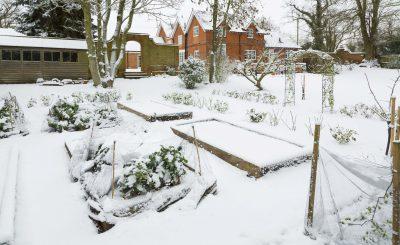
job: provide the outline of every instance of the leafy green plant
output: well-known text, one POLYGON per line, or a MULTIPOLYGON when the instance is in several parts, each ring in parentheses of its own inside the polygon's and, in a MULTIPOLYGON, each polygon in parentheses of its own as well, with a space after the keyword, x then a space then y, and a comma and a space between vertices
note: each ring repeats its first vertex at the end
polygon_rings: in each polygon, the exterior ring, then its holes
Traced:
POLYGON ((181 147, 176 148, 172 146, 166 147, 162 146, 159 151, 157 151, 144 158, 134 160, 125 166, 123 172, 123 177, 119 180, 119 185, 121 192, 125 198, 132 198, 146 193, 151 191, 155 191, 167 186, 174 186, 181 183, 181 177, 186 173, 182 166, 188 162, 181 152, 181 147))
POLYGON ((249 110, 248 110, 247 114, 249 117, 250 121, 255 123, 259 123, 265 120, 265 119, 268 114, 269 113, 263 112, 258 112, 253 108, 249 110))
POLYGON ((336 128, 330 128, 330 131, 332 136, 338 143, 343 144, 347 144, 353 141, 356 141, 356 137, 357 133, 355 130, 349 129, 344 128, 339 126, 334 127, 336 128))

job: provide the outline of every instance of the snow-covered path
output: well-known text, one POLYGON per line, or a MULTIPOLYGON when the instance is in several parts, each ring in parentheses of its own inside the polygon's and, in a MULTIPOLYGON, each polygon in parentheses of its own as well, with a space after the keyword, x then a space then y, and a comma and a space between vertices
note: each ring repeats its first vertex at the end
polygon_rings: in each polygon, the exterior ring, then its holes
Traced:
MULTIPOLYGON (((41 134, 18 138, 17 144, 20 150, 20 165, 17 187, 17 195, 15 245, 79 244, 79 240, 83 236, 96 234, 96 230, 91 222, 87 217, 86 208, 85 204, 80 195, 79 185, 71 183, 68 174, 66 167, 66 163, 68 157, 63 148, 63 140, 65 136, 58 134, 41 134)), ((8 145, 6 142, 1 142, 0 147, 8 145)))

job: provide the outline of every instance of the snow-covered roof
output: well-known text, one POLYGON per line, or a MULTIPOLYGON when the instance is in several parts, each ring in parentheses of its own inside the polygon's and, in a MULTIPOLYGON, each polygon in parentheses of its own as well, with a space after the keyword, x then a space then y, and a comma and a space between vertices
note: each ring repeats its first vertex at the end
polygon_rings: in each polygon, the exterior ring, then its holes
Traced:
POLYGON ((13 29, 9 28, 0 28, 0 36, 6 35, 11 36, 25 36, 25 34, 18 32, 13 29))
POLYGON ((176 31, 178 27, 179 25, 184 33, 185 33, 186 29, 185 20, 184 22, 184 17, 182 16, 177 16, 177 17, 175 21, 172 29, 170 35, 172 37, 174 36, 176 31))
POLYGON ((87 46, 86 41, 82 39, 68 39, 48 38, 38 37, 18 36, 14 36, 4 35, 0 37, 0 46, 17 47, 23 47, 46 48, 68 49, 81 50, 86 50, 87 46))
POLYGON ((283 48, 300 49, 301 47, 294 42, 292 41, 283 34, 278 32, 271 32, 266 35, 265 36, 265 44, 266 48, 283 48))

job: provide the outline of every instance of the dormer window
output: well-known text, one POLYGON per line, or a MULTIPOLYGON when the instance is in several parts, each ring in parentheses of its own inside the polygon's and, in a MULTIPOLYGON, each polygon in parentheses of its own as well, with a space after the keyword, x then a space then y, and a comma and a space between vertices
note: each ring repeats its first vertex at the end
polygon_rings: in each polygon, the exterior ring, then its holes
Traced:
POLYGON ((199 26, 194 26, 193 31, 193 36, 195 37, 199 36, 199 26))
POLYGON ((247 30, 247 37, 250 38, 254 38, 254 30, 250 28, 250 29, 247 30))

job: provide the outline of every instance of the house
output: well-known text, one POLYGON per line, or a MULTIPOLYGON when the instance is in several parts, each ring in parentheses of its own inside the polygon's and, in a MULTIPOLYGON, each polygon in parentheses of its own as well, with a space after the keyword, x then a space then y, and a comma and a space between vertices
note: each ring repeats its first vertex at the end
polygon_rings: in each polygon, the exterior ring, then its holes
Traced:
POLYGON ((90 76, 88 65, 87 49, 86 40, 70 39, 44 38, 40 37, 29 37, 18 33, 2 30, 0 32, 6 35, 0 34, 0 83, 24 83, 35 82, 37 78, 51 79, 54 78, 65 79, 63 78, 76 79, 81 78, 87 80, 90 76))
POLYGON ((283 34, 279 32, 271 32, 266 35, 265 36, 265 47, 269 54, 270 55, 275 55, 279 54, 279 58, 284 58, 288 55, 288 51, 297 51, 301 49, 302 48, 283 34))
MULTIPOLYGON (((181 20, 177 20, 169 37, 172 37, 173 43, 179 45, 179 56, 180 64, 185 59, 191 56, 204 60, 208 59, 212 49, 212 39, 213 33, 211 16, 207 12, 193 10, 185 26, 181 20)), ((259 28, 252 22, 250 21, 239 26, 228 26, 221 23, 218 24, 218 35, 222 38, 221 51, 224 54, 231 60, 237 60, 242 61, 248 59, 254 59, 264 51, 265 43, 264 37, 266 32, 260 28, 259 28)))

